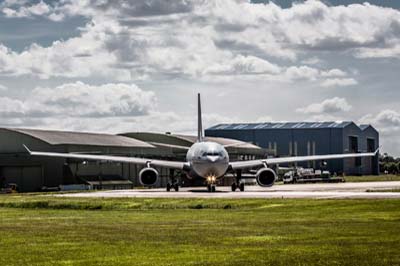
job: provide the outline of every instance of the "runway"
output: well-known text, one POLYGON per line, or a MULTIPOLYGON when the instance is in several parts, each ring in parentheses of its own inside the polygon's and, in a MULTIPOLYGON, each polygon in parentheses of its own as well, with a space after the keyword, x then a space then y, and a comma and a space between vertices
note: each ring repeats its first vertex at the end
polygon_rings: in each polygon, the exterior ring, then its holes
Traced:
POLYGON ((247 186, 244 192, 232 192, 230 187, 217 187, 217 191, 213 193, 209 193, 204 187, 192 187, 180 188, 179 192, 172 191, 167 193, 165 188, 149 189, 115 190, 105 191, 59 194, 56 196, 67 197, 113 198, 129 197, 136 198, 233 198, 301 198, 326 199, 343 198, 341 199, 358 198, 400 198, 400 192, 366 192, 373 190, 381 190, 400 189, 400 181, 392 181, 388 182, 372 182, 350 183, 322 184, 294 184, 278 185, 268 188, 264 188, 257 186, 247 186))

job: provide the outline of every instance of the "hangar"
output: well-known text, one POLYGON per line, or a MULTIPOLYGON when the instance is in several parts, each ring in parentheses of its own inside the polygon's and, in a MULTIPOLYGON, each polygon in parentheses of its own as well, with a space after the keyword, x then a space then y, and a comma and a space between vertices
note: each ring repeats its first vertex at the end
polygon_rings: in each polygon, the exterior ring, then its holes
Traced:
MULTIPOLYGON (((82 185, 97 189, 111 189, 130 188, 139 185, 138 174, 143 166, 124 163, 98 162, 90 161, 43 157, 30 157, 22 145, 24 144, 34 150, 56 152, 102 154, 175 160, 184 160, 188 148, 196 141, 196 137, 192 136, 151 133, 126 133, 118 135, 75 132, 12 128, 0 128, 0 188, 3 184, 12 183, 17 184, 19 191, 24 192, 46 190, 59 187, 61 185, 82 185)), ((226 146, 232 159, 251 158, 262 158, 266 156, 266 151, 254 145, 237 140, 222 138, 208 138, 226 146)), ((169 173, 168 169, 157 168, 161 177, 167 177, 169 173)), ((157 186, 166 186, 167 178, 161 178, 157 186)))
MULTIPOLYGON (((376 129, 369 125, 364 125, 358 126, 353 122, 348 121, 344 122, 293 122, 271 123, 247 123, 219 124, 205 130, 205 135, 207 136, 231 138, 249 142, 272 151, 273 155, 278 157, 291 156, 330 154, 369 152, 375 151, 379 146, 379 134, 376 129)), ((312 162, 298 163, 299 166, 317 169, 326 167, 331 173, 360 175, 363 174, 379 174, 378 156, 371 158, 361 158, 341 159, 328 161, 326 166, 321 164, 321 162, 312 162)))

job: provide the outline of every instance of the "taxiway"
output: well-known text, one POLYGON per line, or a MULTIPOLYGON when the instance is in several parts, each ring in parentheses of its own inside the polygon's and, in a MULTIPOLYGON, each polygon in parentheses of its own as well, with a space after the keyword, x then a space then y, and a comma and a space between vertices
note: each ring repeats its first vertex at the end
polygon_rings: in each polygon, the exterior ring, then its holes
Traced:
POLYGON ((309 198, 320 199, 343 198, 400 198, 400 192, 381 192, 385 190, 400 189, 400 181, 391 181, 387 182, 371 182, 349 183, 325 184, 294 184, 278 185, 268 188, 264 188, 257 186, 246 186, 245 192, 232 192, 230 187, 217 187, 217 191, 213 193, 209 193, 205 188, 199 187, 187 187, 181 188, 179 192, 166 192, 165 188, 149 189, 115 190, 105 191, 87 192, 60 194, 57 196, 68 197, 82 197, 105 198, 131 197, 144 198, 309 198))

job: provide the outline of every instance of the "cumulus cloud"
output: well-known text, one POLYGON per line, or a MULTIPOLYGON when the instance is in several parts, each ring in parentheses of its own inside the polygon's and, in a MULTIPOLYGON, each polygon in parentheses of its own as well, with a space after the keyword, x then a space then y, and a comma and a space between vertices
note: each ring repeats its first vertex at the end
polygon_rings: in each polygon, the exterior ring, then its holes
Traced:
MULTIPOLYGON (((180 133, 194 133, 197 127, 196 112, 195 108, 192 113, 178 114, 172 111, 163 112, 158 109, 158 100, 154 92, 144 90, 133 84, 124 84, 114 83, 99 85, 91 85, 81 82, 63 84, 55 87, 37 87, 23 99, 8 97, 0 97, 0 114, 2 126, 42 128, 81 131, 91 131, 117 133, 132 131, 154 131, 158 132, 169 131, 180 133)), ((204 128, 220 123, 228 123, 240 120, 237 118, 205 113, 203 116, 204 128)))
POLYGON ((103 31, 111 31, 116 30, 113 23, 104 21, 102 24, 88 25, 86 32, 79 37, 71 38, 66 41, 55 41, 50 47, 43 47, 34 43, 26 50, 20 53, 15 52, 0 43, 0 75, 17 76, 30 74, 38 77, 44 79, 51 77, 66 77, 70 78, 79 77, 84 77, 109 76, 116 80, 125 80, 130 79, 130 72, 127 70, 110 67, 117 62, 116 57, 103 49, 103 44, 101 40, 104 36, 103 31))
POLYGON ((60 85, 54 88, 39 87, 35 88, 25 100, 4 97, 0 98, 0 115, 4 117, 30 117, 34 118, 57 117, 105 117, 128 116, 140 116, 145 115, 151 112, 153 107, 156 103, 155 93, 142 90, 135 85, 117 84, 106 84, 98 86, 94 86, 79 82, 60 85))
POLYGON ((371 124, 375 126, 380 129, 383 133, 391 133, 400 132, 400 113, 396 111, 387 109, 382 111, 375 115, 369 114, 360 119, 360 123, 371 124))
POLYGON ((321 86, 326 87, 341 87, 346 86, 357 85, 358 83, 355 79, 351 78, 330 78, 328 79, 327 79, 321 83, 321 86))
POLYGON ((302 108, 298 108, 296 111, 300 113, 309 114, 332 114, 341 112, 345 112, 349 111, 352 107, 347 101, 345 98, 333 97, 335 98, 327 99, 325 100, 320 103, 314 103, 302 108))
POLYGON ((245 74, 243 75, 275 74, 279 74, 281 70, 280 67, 265 60, 252 56, 245 56, 239 55, 232 59, 224 63, 216 64, 212 65, 205 69, 204 74, 229 75, 238 75, 245 74))
POLYGON ((376 128, 380 134, 381 138, 382 151, 386 152, 392 155, 398 156, 399 152, 398 148, 400 145, 400 141, 399 137, 400 133, 400 112, 393 110, 387 109, 375 114, 369 114, 361 118, 359 121, 360 124, 370 124, 376 128))
POLYGON ((336 68, 334 69, 323 70, 312 67, 306 66, 292 66, 287 68, 286 69, 284 75, 287 80, 304 80, 313 81, 322 80, 321 85, 325 87, 330 86, 345 86, 357 84, 356 80, 352 78, 340 78, 349 75, 344 71, 336 68))
POLYGON ((382 48, 363 48, 357 49, 356 53, 355 53, 357 57, 362 58, 395 58, 399 59, 400 57, 400 44, 396 43, 391 46, 382 48))
MULTIPOLYGON (((181 0, 123 1, 91 1, 66 0, 49 4, 42 1, 33 4, 28 1, 4 5, 2 10, 9 16, 44 16, 57 21, 69 16, 86 16, 90 22, 81 29, 80 36, 61 41, 57 41, 46 47, 34 45, 19 53, 11 50, 3 45, 0 46, 0 74, 5 75, 34 75, 42 78, 57 77, 85 77, 97 75, 124 80, 131 80, 162 76, 175 77, 179 76, 194 77, 209 75, 241 75, 264 74, 264 78, 282 73, 281 78, 316 80, 324 74, 326 78, 343 77, 344 73, 324 73, 320 70, 305 66, 278 65, 281 59, 295 62, 299 55, 312 51, 341 51, 364 57, 378 57, 396 56, 396 52, 389 50, 399 46, 400 11, 367 4, 357 4, 346 6, 329 6, 319 1, 307 1, 295 4, 290 8, 281 8, 273 3, 257 4, 246 1, 217 0, 207 1, 181 0)), ((340 86, 354 84, 354 80, 346 79, 336 79, 322 84, 329 86, 340 86)))
POLYGON ((0 9, 3 14, 7 17, 12 18, 31 18, 40 16, 41 17, 46 17, 53 21, 60 21, 66 18, 64 14, 56 11, 57 8, 48 4, 42 0, 38 1, 40 2, 33 3, 29 1, 5 1, 0 5, 0 9))

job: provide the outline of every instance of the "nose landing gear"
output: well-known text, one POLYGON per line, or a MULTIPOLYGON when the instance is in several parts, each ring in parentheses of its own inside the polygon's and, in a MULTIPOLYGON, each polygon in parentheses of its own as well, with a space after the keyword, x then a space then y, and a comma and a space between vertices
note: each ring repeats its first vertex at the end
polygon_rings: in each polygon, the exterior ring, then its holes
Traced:
POLYGON ((210 192, 215 192, 216 190, 216 177, 213 175, 209 175, 211 176, 208 176, 206 180, 207 184, 207 191, 210 192))
POLYGON ((207 187, 208 192, 215 192, 216 190, 216 185, 214 184, 208 184, 207 187))

